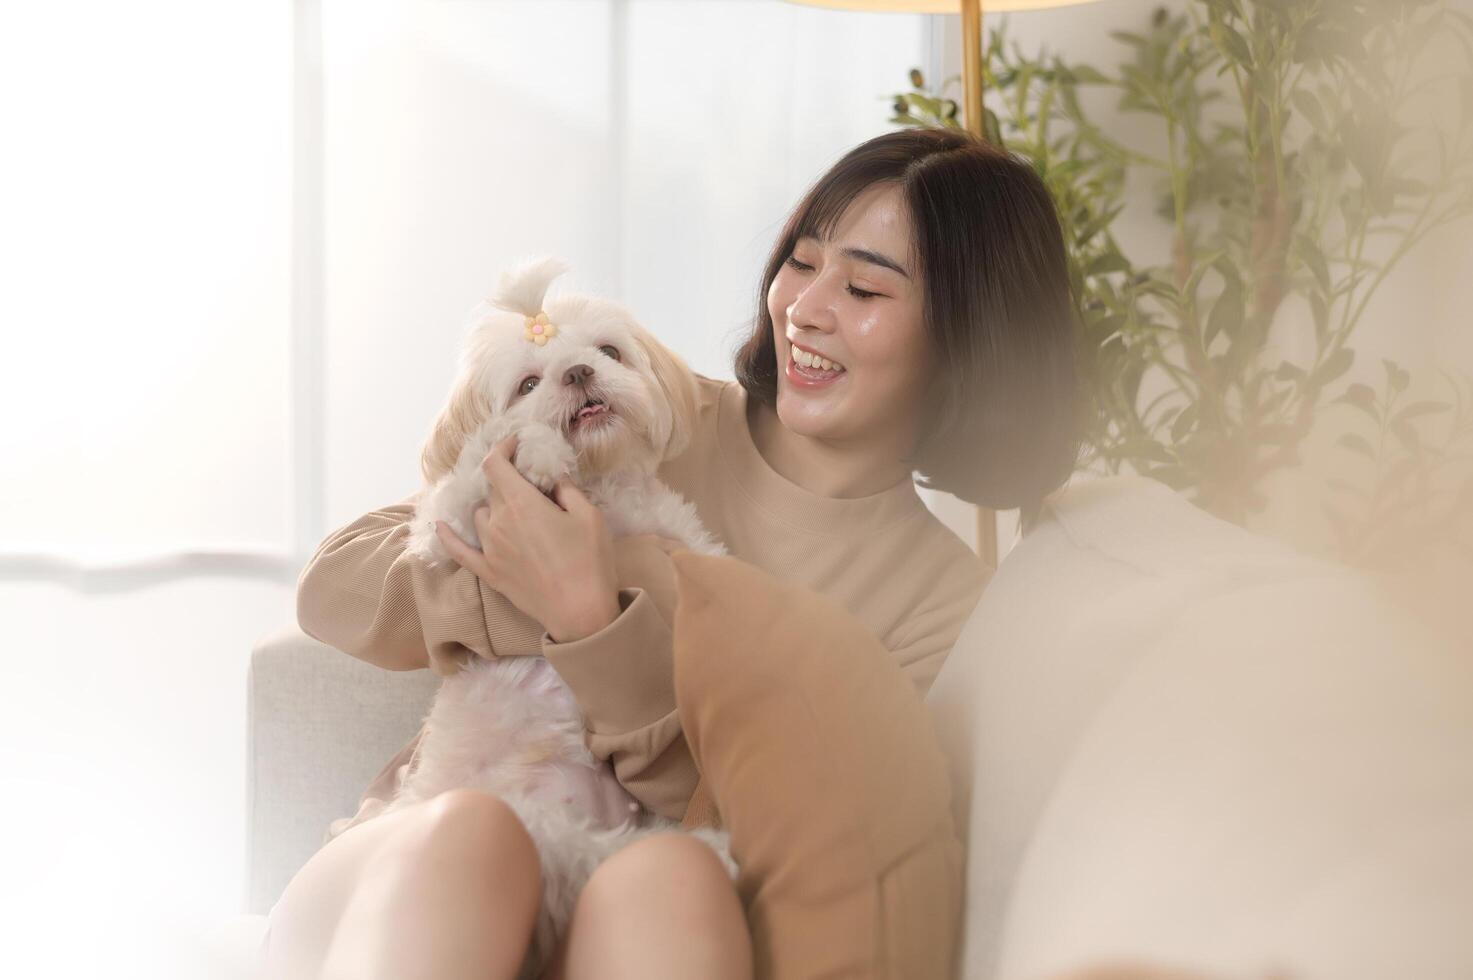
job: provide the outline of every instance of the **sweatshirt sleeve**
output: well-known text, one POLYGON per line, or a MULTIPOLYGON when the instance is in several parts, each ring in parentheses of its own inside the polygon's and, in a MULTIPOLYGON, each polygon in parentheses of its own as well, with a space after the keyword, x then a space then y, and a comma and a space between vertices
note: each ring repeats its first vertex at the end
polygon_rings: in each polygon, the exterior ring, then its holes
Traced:
POLYGON ((938 587, 932 601, 920 607, 907 618, 903 632, 889 646, 904 672, 912 681, 921 697, 925 697, 975 607, 993 572, 973 558, 956 564, 949 574, 938 577, 937 582, 951 584, 944 591, 938 587))
POLYGON ((442 675, 453 673, 468 657, 538 654, 543 628, 470 571, 448 561, 433 568, 404 553, 417 493, 396 504, 372 512, 327 535, 298 577, 297 614, 299 625, 309 635, 348 654, 389 670, 409 670, 430 667, 442 675))
POLYGON ((589 749, 598 757, 611 762, 619 779, 635 797, 654 811, 679 819, 694 788, 697 773, 679 724, 673 694, 673 646, 674 572, 667 553, 680 544, 650 535, 616 539, 615 550, 621 613, 600 632, 570 643, 555 644, 540 625, 466 569, 452 563, 432 568, 404 553, 416 494, 396 504, 374 511, 331 533, 320 545, 298 579, 297 612, 300 627, 311 636, 359 659, 394 671, 433 667, 441 675, 453 673, 469 656, 545 655, 564 678, 584 711, 589 749))
POLYGON ((619 589, 620 615, 600 632, 572 642, 557 643, 544 633, 541 650, 572 691, 583 712, 589 750, 598 758, 610 761, 621 784, 647 808, 673 819, 681 819, 699 777, 679 723, 674 691, 672 626, 676 596, 674 570, 668 552, 684 545, 648 534, 619 540, 616 553, 619 583, 640 583, 619 589))

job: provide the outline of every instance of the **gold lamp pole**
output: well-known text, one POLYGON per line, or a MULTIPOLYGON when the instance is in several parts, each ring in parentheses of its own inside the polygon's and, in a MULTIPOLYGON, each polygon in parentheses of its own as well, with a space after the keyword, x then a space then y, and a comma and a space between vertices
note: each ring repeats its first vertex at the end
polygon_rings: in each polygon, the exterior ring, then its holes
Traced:
MULTIPOLYGON (((967 130, 985 139, 983 120, 982 41, 983 37, 983 0, 787 0, 792 3, 810 6, 857 11, 962 14, 964 117, 967 130)), ((986 0, 986 9, 995 13, 1062 7, 1088 3, 1095 0, 986 0)))
MULTIPOLYGON (((938 13, 961 13, 963 37, 964 120, 967 131, 985 139, 982 91, 982 0, 787 0, 792 3, 825 8, 877 12, 938 13)), ((989 0, 990 7, 997 12, 1061 5, 1091 0, 989 0)))
MULTIPOLYGON (((803 5, 860 11, 926 13, 960 13, 962 18, 963 56, 964 122, 969 132, 985 140, 982 58, 983 28, 983 0, 788 0, 803 5)), ((992 569, 998 565, 998 540, 996 511, 978 506, 976 523, 977 554, 992 569)), ((1004 12, 1067 6, 1090 2, 1095 0, 987 0, 988 9, 994 12, 1004 12)))

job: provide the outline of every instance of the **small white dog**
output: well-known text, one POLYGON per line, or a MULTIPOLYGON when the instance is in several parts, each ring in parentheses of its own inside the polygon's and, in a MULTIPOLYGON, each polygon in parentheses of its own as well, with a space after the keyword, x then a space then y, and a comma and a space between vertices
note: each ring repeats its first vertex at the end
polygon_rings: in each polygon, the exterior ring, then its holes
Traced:
MULTIPOLYGON (((696 383, 687 365, 652 337, 618 304, 590 297, 545 297, 549 284, 567 268, 555 259, 531 261, 503 275, 496 295, 476 307, 458 378, 420 460, 429 488, 418 502, 406 551, 429 564, 451 561, 434 532, 434 521, 445 521, 466 543, 479 547, 471 515, 490 493, 480 464, 498 441, 517 435, 516 468, 545 492, 566 475, 599 507, 615 536, 652 533, 682 541, 692 550, 717 556, 726 552, 702 525, 692 505, 657 479, 657 466, 687 446, 695 409, 696 383)), ((477 659, 441 684, 410 771, 390 809, 431 798, 453 787, 472 787, 497 796, 512 807, 538 847, 543 875, 543 902, 523 975, 536 976, 564 932, 578 894, 600 861, 637 838, 678 826, 643 810, 585 746, 583 719, 572 694, 543 657, 477 659)), ((699 831, 729 869, 734 874, 724 834, 699 831)))

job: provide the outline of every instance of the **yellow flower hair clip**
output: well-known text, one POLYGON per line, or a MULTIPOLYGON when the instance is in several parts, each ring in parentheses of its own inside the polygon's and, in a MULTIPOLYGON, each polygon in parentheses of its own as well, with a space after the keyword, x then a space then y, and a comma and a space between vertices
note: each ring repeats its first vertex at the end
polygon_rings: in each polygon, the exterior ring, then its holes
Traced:
POLYGON ((535 343, 540 346, 544 346, 549 338, 556 336, 557 332, 557 326, 551 323, 545 312, 540 312, 534 316, 524 316, 524 339, 535 343))

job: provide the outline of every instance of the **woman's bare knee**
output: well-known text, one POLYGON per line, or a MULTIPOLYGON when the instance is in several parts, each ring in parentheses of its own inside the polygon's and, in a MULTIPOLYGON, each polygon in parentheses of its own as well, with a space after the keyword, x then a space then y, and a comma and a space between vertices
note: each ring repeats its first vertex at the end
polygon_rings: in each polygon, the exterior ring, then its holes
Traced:
POLYGON ((741 903, 723 864, 709 847, 693 837, 677 834, 661 834, 643 839, 616 853, 596 869, 577 902, 566 945, 557 964, 562 976, 575 980, 585 977, 679 977, 738 978, 751 976, 751 947, 741 903))
POLYGON ((680 896, 674 904, 690 907, 687 902, 728 904, 737 900, 734 888, 724 867, 714 852, 700 840, 684 834, 666 833, 644 838, 617 852, 596 869, 583 893, 588 902, 629 902, 632 894, 650 892, 667 896, 680 896))
POLYGON ((321 847, 292 878, 271 910, 267 951, 268 976, 282 980, 316 977, 331 938, 365 871, 376 856, 397 837, 410 832, 418 815, 413 807, 390 813, 349 829, 321 847))
POLYGON ((511 977, 524 956, 540 900, 541 882, 537 850, 515 813, 499 799, 471 790, 454 790, 422 804, 405 831, 388 840, 371 861, 343 916, 324 961, 322 980, 404 977, 465 978, 511 977))
POLYGON ((493 864, 499 869, 536 875, 538 869, 535 845, 512 808, 499 798, 476 790, 455 788, 417 806, 418 812, 405 832, 386 842, 386 852, 378 856, 382 859, 409 858, 417 868, 448 861, 485 867, 493 864))
POLYGON ((318 852, 315 880, 293 884, 292 905, 279 916, 273 910, 272 947, 277 946, 279 918, 286 946, 274 959, 297 964, 289 974, 284 968, 274 975, 311 977, 333 975, 377 976, 394 956, 393 948, 415 947, 433 961, 452 947, 463 959, 476 960, 477 914, 498 921, 499 946, 521 943, 513 934, 530 929, 540 897, 540 875, 536 849, 514 812, 498 798, 470 790, 454 790, 428 801, 383 815, 350 830, 318 852))

